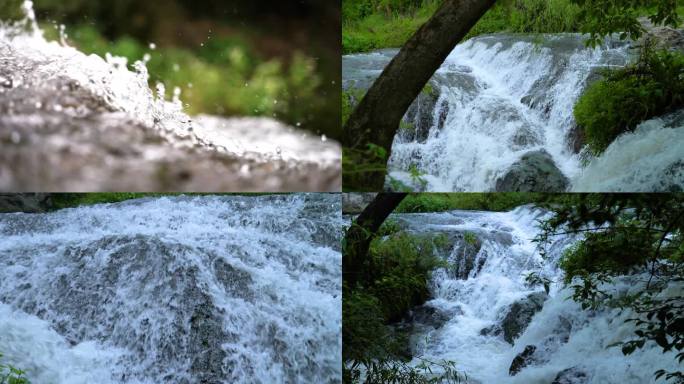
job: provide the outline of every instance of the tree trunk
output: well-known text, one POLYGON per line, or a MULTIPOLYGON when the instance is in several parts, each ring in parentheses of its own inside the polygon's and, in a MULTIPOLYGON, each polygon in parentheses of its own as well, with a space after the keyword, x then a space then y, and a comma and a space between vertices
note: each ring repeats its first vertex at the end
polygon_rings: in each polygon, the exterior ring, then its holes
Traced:
MULTIPOLYGON (((463 39, 472 27, 494 4, 496 0, 445 0, 435 13, 407 42, 384 70, 352 113, 345 126, 344 145, 349 148, 362 151, 371 143, 385 149, 389 159, 392 142, 402 118, 410 105, 456 45, 463 39)), ((382 190, 386 172, 369 172, 360 190, 382 190)), ((362 164, 366 158, 360 156, 351 160, 362 164)), ((353 183, 358 184, 357 178, 353 183)))
POLYGON ((406 196, 406 193, 379 193, 375 198, 363 211, 346 231, 343 252, 343 271, 344 279, 350 286, 354 286, 362 271, 363 262, 367 256, 370 244, 382 224, 406 196))

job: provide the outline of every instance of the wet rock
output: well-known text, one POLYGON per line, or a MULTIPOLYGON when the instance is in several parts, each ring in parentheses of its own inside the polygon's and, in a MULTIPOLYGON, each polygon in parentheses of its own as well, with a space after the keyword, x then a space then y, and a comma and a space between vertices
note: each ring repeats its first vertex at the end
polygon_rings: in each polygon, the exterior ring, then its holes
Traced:
POLYGON ((374 199, 377 194, 375 193, 346 193, 342 195, 342 212, 345 214, 356 214, 361 213, 370 202, 374 199))
POLYGON ((496 181, 496 186, 495 190, 498 192, 561 192, 566 190, 569 185, 569 181, 560 171, 549 154, 543 150, 538 150, 523 155, 521 159, 513 164, 505 174, 496 181))
POLYGON ((449 270, 450 275, 464 280, 468 278, 472 272, 478 273, 482 268, 486 261, 486 257, 478 257, 480 250, 482 246, 482 242, 478 236, 471 232, 459 233, 455 234, 453 240, 454 244, 449 259, 451 266, 449 270))
POLYGON ((533 345, 527 345, 525 349, 514 358, 509 369, 509 375, 514 376, 518 373, 525 367, 529 365, 534 359, 534 354, 537 349, 537 347, 533 345))
POLYGON ((657 49, 666 49, 675 50, 684 53, 684 30, 680 29, 675 29, 665 26, 655 26, 647 17, 640 17, 639 21, 646 31, 632 46, 632 48, 640 48, 647 44, 654 44, 657 49))
POLYGON ((517 147, 529 147, 541 144, 541 140, 540 139, 535 132, 533 132, 528 126, 523 126, 516 130, 511 139, 512 144, 517 147))
POLYGON ((573 125, 566 135, 566 142, 569 148, 572 152, 576 154, 580 153, 582 149, 586 143, 586 138, 583 129, 577 124, 573 124, 573 125))
POLYGON ((440 328, 453 317, 463 314, 462 310, 459 307, 451 310, 446 310, 426 304, 415 308, 411 311, 408 319, 410 323, 418 324, 436 329, 440 328))
POLYGON ((402 138, 406 141, 410 141, 425 142, 434 123, 434 112, 440 93, 437 83, 430 81, 426 87, 418 96, 410 106, 406 113, 404 120, 409 124, 408 128, 401 130, 402 138))
POLYGON ((0 194, 0 213, 22 212, 27 213, 45 212, 52 207, 52 199, 49 193, 23 193, 21 194, 0 194))
POLYGON ((485 328, 480 331, 480 335, 490 335, 497 336, 502 335, 504 340, 513 345, 515 340, 523 333, 531 321, 534 315, 542 309, 544 302, 548 296, 545 292, 535 292, 522 299, 515 302, 507 309, 501 323, 485 328))
POLYGON ((573 367, 564 370, 558 373, 554 380, 551 384, 586 384, 590 382, 587 373, 577 367, 573 367))

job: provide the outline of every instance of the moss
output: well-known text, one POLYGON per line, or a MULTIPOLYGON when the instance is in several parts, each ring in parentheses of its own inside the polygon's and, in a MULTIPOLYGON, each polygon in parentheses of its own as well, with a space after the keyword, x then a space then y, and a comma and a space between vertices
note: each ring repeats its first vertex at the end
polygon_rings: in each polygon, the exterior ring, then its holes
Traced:
POLYGON ((601 153, 620 135, 634 130, 639 123, 656 116, 684 107, 684 55, 663 50, 657 51, 647 46, 641 53, 637 62, 624 68, 604 72, 604 78, 591 85, 580 98, 574 108, 574 115, 585 136, 590 153, 597 155, 601 153))

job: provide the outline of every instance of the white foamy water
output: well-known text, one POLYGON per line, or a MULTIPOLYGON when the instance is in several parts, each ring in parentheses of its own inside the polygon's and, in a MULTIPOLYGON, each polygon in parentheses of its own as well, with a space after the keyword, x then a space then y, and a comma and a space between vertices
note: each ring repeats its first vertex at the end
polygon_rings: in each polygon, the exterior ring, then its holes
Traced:
POLYGON ((668 117, 649 120, 639 125, 635 131, 621 135, 612 143, 601 156, 592 160, 580 173, 573 182, 573 192, 598 192, 612 190, 624 192, 680 191, 684 189, 684 122, 672 123, 668 117))
MULTIPOLYGON (((395 135, 389 165, 389 180, 393 178, 413 188, 436 192, 463 191, 495 191, 497 183, 522 156, 530 152, 543 151, 549 154, 555 167, 570 181, 568 189, 606 191, 653 191, 666 189, 673 184, 681 183, 682 177, 672 183, 658 178, 671 166, 675 151, 682 157, 681 147, 684 143, 677 133, 663 133, 639 143, 623 141, 616 143, 613 151, 621 153, 622 159, 617 159, 615 154, 604 155, 593 168, 583 180, 578 179, 582 170, 580 155, 576 153, 573 108, 590 79, 595 79, 599 69, 625 65, 633 54, 626 43, 608 40, 605 46, 591 49, 585 47, 583 37, 575 34, 541 35, 537 36, 498 34, 476 37, 458 45, 451 53, 430 81, 430 86, 438 92, 435 101, 424 95, 418 98, 422 107, 404 117, 415 127, 395 135), (644 158, 652 155, 659 141, 672 140, 664 156, 660 156, 639 167, 638 176, 628 172, 624 157, 644 158), (427 183, 423 189, 410 175, 410 168, 415 166, 427 183), (601 173, 609 175, 607 180, 593 180, 601 173)), ((343 74, 345 87, 367 88, 398 50, 382 50, 371 53, 345 56, 343 74)))
POLYGON ((326 194, 274 196, 163 197, 63 210, 46 214, 0 214, 0 351, 8 361, 25 370, 34 384, 126 383, 337 383, 341 381, 341 256, 339 248, 342 222, 339 195, 326 194))
MULTIPOLYGON (((228 118, 204 116, 196 120, 185 113, 179 88, 169 93, 161 82, 150 90, 147 63, 149 54, 131 64, 123 57, 88 55, 69 45, 63 35, 59 42, 48 42, 37 26, 31 2, 26 0, 23 7, 26 17, 25 21, 9 25, 0 22, 0 55, 4 60, 0 69, 0 141, 8 158, 21 159, 21 165, 10 166, 0 163, 0 186, 7 190, 63 190, 58 181, 48 181, 46 186, 27 185, 24 176, 39 169, 36 152, 45 152, 43 163, 65 174, 57 180, 72 178, 72 184, 86 183, 84 190, 113 189, 105 185, 113 176, 94 181, 92 176, 119 172, 113 168, 120 167, 128 171, 117 190, 198 190, 197 186, 147 187, 138 182, 133 188, 126 185, 151 176, 140 176, 138 168, 152 168, 144 171, 153 174, 166 174, 168 168, 179 169, 189 165, 195 179, 211 179, 212 173, 206 163, 214 162, 214 178, 223 173, 232 190, 254 190, 249 180, 260 179, 265 185, 258 190, 281 190, 334 191, 340 188, 341 149, 338 143, 269 119, 246 118, 228 118), (71 172, 69 164, 80 162, 85 163, 80 174, 71 172), (243 167, 254 172, 242 172, 243 167)), ((227 190, 225 185, 210 190, 227 190)))
MULTIPOLYGON (((543 210, 521 207, 509 212, 500 213, 455 211, 444 213, 414 214, 400 214, 392 216, 412 231, 447 234, 453 240, 457 234, 469 232, 477 236, 482 245, 474 258, 473 269, 464 277, 445 269, 439 269, 433 275, 430 288, 433 298, 425 304, 440 314, 446 314, 448 320, 439 325, 414 324, 413 344, 414 354, 433 361, 452 360, 459 371, 466 373, 472 383, 493 384, 503 383, 548 384, 564 369, 575 368, 586 376, 577 383, 607 384, 639 384, 655 382, 653 374, 657 369, 678 370, 674 352, 664 353, 653 341, 625 357, 619 347, 607 347, 615 342, 628 340, 633 336, 634 326, 623 321, 633 316, 629 311, 609 310, 594 311, 582 310, 578 304, 569 298, 572 292, 558 283, 563 277, 556 264, 563 251, 578 239, 565 235, 556 237, 548 248, 549 257, 546 261, 541 258, 532 239, 537 233, 537 221, 547 215, 543 210), (510 305, 544 289, 540 286, 530 287, 524 281, 528 272, 541 270, 542 275, 555 281, 541 310, 535 314, 527 327, 511 346, 501 335, 481 333, 482 329, 500 324, 510 305), (509 376, 509 369, 515 356, 524 350, 527 345, 536 345, 535 362, 525 367, 515 376, 509 376)), ((626 292, 643 286, 642 276, 637 275, 622 279, 602 289, 626 292)), ((463 265, 465 252, 462 237, 448 254, 442 255, 453 265, 463 265)), ((669 295, 684 295, 681 285, 671 289, 669 295)))

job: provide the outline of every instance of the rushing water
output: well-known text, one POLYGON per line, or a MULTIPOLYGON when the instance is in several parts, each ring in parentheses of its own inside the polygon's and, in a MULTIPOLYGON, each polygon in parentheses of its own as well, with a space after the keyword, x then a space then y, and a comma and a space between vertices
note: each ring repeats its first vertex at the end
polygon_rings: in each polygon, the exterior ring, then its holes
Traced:
POLYGON ((0 350, 11 363, 26 370, 33 383, 47 384, 170 383, 338 383, 341 379, 341 219, 339 195, 303 194, 282 196, 163 197, 69 209, 46 214, 0 214, 0 350))
POLYGON ((64 36, 57 42, 48 42, 37 25, 31 2, 24 2, 25 21, 11 25, 0 24, 0 189, 21 191, 94 190, 205 190, 217 191, 236 190, 292 190, 335 191, 340 189, 341 150, 338 144, 324 137, 312 135, 269 119, 252 119, 201 117, 198 121, 185 114, 179 89, 167 90, 163 84, 157 84, 154 91, 148 86, 149 76, 146 66, 149 54, 132 64, 122 57, 87 55, 68 45, 64 36))
MULTIPOLYGON (((475 383, 494 384, 501 383, 550 384, 561 371, 572 368, 584 375, 584 379, 560 383, 625 384, 654 383, 653 372, 661 368, 672 371, 678 370, 673 351, 663 355, 662 348, 651 342, 625 357, 619 347, 608 347, 613 343, 627 339, 633 334, 633 325, 623 323, 632 314, 628 311, 611 310, 583 311, 578 304, 570 299, 571 292, 557 283, 563 279, 557 263, 563 251, 578 239, 567 235, 557 236, 548 247, 548 259, 542 259, 532 238, 538 233, 537 222, 548 214, 543 211, 527 207, 520 207, 512 211, 502 213, 457 211, 441 213, 411 214, 396 214, 392 216, 408 231, 433 234, 444 233, 453 243, 451 250, 442 256, 454 267, 436 270, 429 287, 433 298, 421 308, 416 309, 412 318, 412 347, 414 355, 434 361, 450 360, 475 383), (505 341, 504 335, 482 331, 490 327, 500 325, 513 303, 523 303, 530 294, 543 301, 543 308, 534 315, 526 328, 511 344, 505 341), (535 345, 534 361, 514 376, 509 375, 512 360, 529 345, 535 345), (541 286, 530 286, 525 281, 525 274, 540 270, 542 275, 555 281, 546 299, 541 286), (465 236, 469 232, 477 238, 475 247, 465 236)), ((602 288, 625 292, 641 286, 640 276, 636 275, 602 288)), ((683 294, 680 286, 679 291, 671 294, 683 294)))
MULTIPOLYGON (((395 138, 389 163, 389 177, 415 188, 421 187, 411 178, 409 168, 414 167, 423 174, 427 191, 491 191, 499 189, 496 184, 523 155, 544 150, 550 157, 549 165, 561 177, 568 179, 564 189, 610 191, 615 190, 650 191, 668 189, 673 185, 684 186, 684 177, 680 172, 668 182, 657 179, 673 165, 672 155, 662 156, 649 162, 648 166, 623 158, 630 155, 636 160, 650 155, 664 142, 669 141, 667 153, 677 152, 684 144, 681 133, 673 133, 668 129, 652 130, 648 136, 622 140, 614 145, 613 152, 629 153, 619 158, 614 154, 607 154, 596 160, 584 174, 578 146, 578 134, 573 116, 573 106, 589 81, 597 78, 598 69, 625 65, 630 59, 631 53, 627 43, 608 40, 603 48, 585 49, 583 37, 574 34, 544 35, 537 36, 498 34, 477 37, 457 46, 429 82, 432 91, 425 90, 405 118, 413 126, 399 131, 395 138), (607 180, 594 180, 600 174, 611 175, 607 180), (635 164, 640 171, 629 170, 635 164)), ((396 53, 392 48, 367 54, 348 55, 343 58, 344 88, 367 88, 396 53)))

